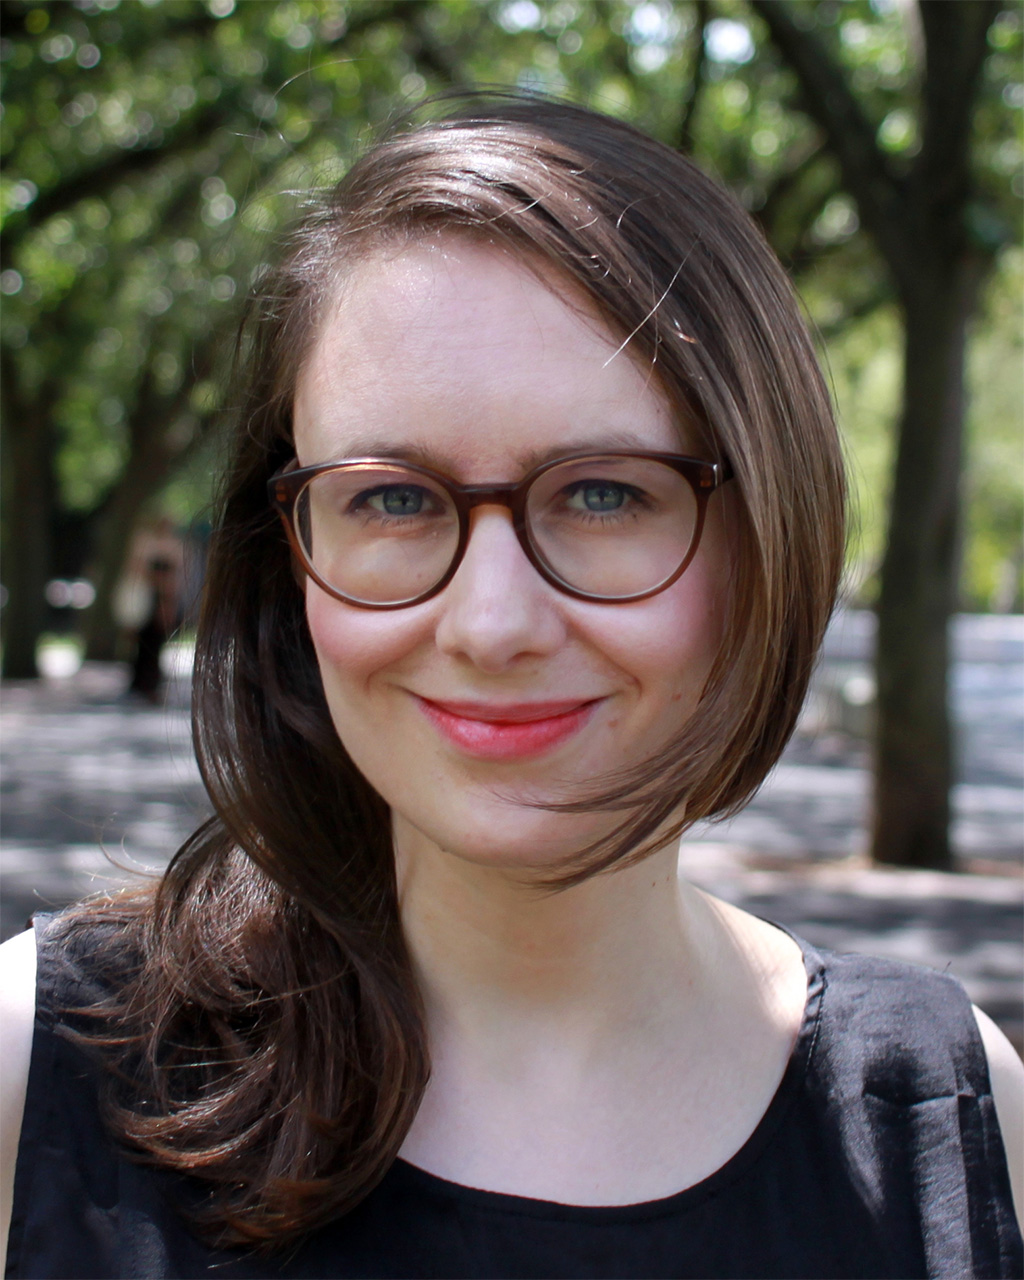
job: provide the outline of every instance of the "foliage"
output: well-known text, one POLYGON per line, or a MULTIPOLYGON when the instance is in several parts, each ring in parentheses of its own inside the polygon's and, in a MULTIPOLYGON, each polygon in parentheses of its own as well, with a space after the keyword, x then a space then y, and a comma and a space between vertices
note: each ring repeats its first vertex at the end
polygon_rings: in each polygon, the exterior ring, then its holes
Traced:
MULTIPOLYGON (((1019 304, 1024 288, 1024 256, 1018 248, 1004 253, 974 328, 969 369, 968 442, 964 489, 967 522, 961 607, 970 611, 1020 611, 1024 606, 1021 532, 1024 527, 1024 492, 1020 483, 1021 446, 1024 439, 1024 399, 1021 395, 1021 375, 1024 370, 1024 315, 1019 304)), ((853 493, 854 522, 848 568, 850 598, 861 604, 873 605, 883 547, 893 459, 893 427, 899 402, 902 369, 899 310, 891 303, 845 325, 823 352, 847 445, 853 493)))
POLYGON ((1019 249, 1005 254, 1000 273, 989 292, 972 347, 968 466, 966 479, 967 517, 963 586, 964 608, 1024 611, 1024 495, 1020 482, 1024 410, 1021 384, 1024 367, 1024 321, 1020 301, 1024 293, 1024 253, 1019 249))
MULTIPOLYGON (((500 83, 570 95, 629 118, 673 144, 686 145, 738 193, 796 275, 811 317, 823 333, 858 476, 868 491, 859 575, 876 562, 882 539, 898 324, 890 282, 817 128, 803 112, 797 82, 769 40, 761 16, 742 0, 167 0, 2 0, 4 100, 0 210, 3 216, 2 341, 6 357, 5 418, 44 415, 54 440, 54 572, 79 573, 99 554, 96 531, 135 470, 140 504, 197 466, 188 462, 218 421, 235 306, 258 268, 267 239, 297 210, 305 190, 331 181, 368 136, 404 104, 459 83, 500 83)), ((1019 387, 1011 354, 1019 340, 1019 311, 1006 284, 995 288, 974 359, 979 400, 972 437, 965 597, 974 607, 999 599, 997 564, 1019 561, 1020 488, 1006 457, 1019 426, 1019 387)), ((912 7, 890 0, 801 0, 795 11, 838 61, 897 174, 910 163, 920 142, 921 41, 912 7)), ((1019 240, 1021 179, 1021 8, 1009 3, 993 23, 973 146, 979 193, 971 231, 995 252, 1019 240)), ((176 512, 190 504, 180 480, 172 492, 176 512)))

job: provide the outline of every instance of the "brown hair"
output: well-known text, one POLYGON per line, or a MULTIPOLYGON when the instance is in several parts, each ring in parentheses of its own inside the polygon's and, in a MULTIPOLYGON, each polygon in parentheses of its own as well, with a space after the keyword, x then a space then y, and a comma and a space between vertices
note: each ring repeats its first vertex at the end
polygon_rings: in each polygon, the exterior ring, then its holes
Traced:
POLYGON ((747 214, 688 160, 624 124, 586 110, 544 100, 496 96, 475 99, 445 119, 397 131, 363 157, 292 234, 280 263, 262 279, 243 326, 244 399, 210 559, 194 672, 194 745, 216 816, 182 846, 150 904, 127 899, 90 915, 117 921, 137 960, 135 976, 111 999, 131 1066, 111 1078, 110 1123, 140 1159, 188 1172, 208 1187, 197 1220, 219 1243, 277 1247, 350 1209, 379 1181, 393 1160, 418 1107, 429 1069, 424 1026, 399 922, 388 809, 347 757, 330 720, 285 539, 266 498, 266 478, 292 457, 291 406, 297 376, 341 272, 388 239, 443 230, 486 237, 522 257, 551 263, 562 280, 584 290, 638 358, 651 362, 665 393, 735 470, 738 546, 732 613, 697 715, 657 757, 565 807, 622 811, 614 833, 559 871, 562 887, 645 854, 654 835, 739 809, 759 786, 792 732, 836 590, 843 550, 844 477, 828 398, 786 277, 747 214))

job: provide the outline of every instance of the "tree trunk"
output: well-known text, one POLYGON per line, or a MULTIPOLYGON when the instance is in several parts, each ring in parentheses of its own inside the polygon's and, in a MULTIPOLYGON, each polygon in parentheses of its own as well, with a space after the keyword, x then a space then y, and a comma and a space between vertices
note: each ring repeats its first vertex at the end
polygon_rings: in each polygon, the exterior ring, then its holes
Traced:
POLYGON ((878 609, 878 723, 875 760, 873 854, 877 861, 942 868, 952 865, 948 827, 953 770, 947 690, 950 617, 955 607, 958 565, 958 510, 964 415, 964 366, 966 330, 993 247, 984 254, 968 232, 968 211, 978 198, 972 175, 970 134, 987 51, 987 32, 999 9, 998 0, 921 0, 918 10, 924 37, 924 61, 919 104, 920 149, 908 168, 895 164, 878 146, 877 127, 860 105, 849 76, 811 25, 795 21, 799 7, 781 0, 749 0, 800 83, 803 109, 823 130, 866 228, 887 266, 902 303, 905 323, 903 400, 889 530, 878 609))
POLYGON ((956 605, 959 563, 959 513, 963 442, 965 347, 966 329, 977 295, 980 273, 977 264, 965 261, 922 275, 914 296, 905 299, 905 358, 902 412, 887 547, 881 574, 877 645, 878 713, 874 783, 873 852, 877 862, 950 869, 953 861, 949 837, 950 797, 954 768, 948 700, 949 622, 956 605))
POLYGON ((174 469, 195 449, 209 428, 209 419, 199 420, 183 439, 175 429, 182 414, 187 413, 193 383, 208 377, 215 361, 216 343, 209 337, 202 351, 191 356, 190 373, 169 396, 158 391, 151 365, 145 369, 132 415, 131 446, 125 468, 96 522, 92 573, 97 598, 85 617, 86 658, 109 661, 116 657, 118 626, 113 610, 114 595, 130 548, 131 537, 143 507, 164 485, 174 469))
POLYGON ((95 601, 86 614, 84 622, 86 659, 112 662, 117 656, 119 626, 114 614, 114 595, 130 549, 132 535, 142 509, 167 480, 172 464, 177 458, 162 447, 148 447, 144 445, 131 455, 121 479, 99 519, 95 533, 94 552, 91 576, 96 592, 95 601))
POLYGON ((128 489, 122 479, 110 505, 99 518, 90 573, 96 595, 83 620, 86 659, 97 661, 114 661, 118 656, 119 625, 114 613, 114 596, 129 549, 136 519, 148 493, 128 489))
POLYGON ((2 673, 5 678, 33 679, 39 676, 36 654, 38 642, 46 624, 47 612, 44 591, 52 569, 52 535, 54 492, 52 432, 49 423, 49 404, 14 407, 9 386, 5 404, 4 457, 5 520, 10 550, 3 565, 3 581, 9 595, 3 609, 3 652, 2 673))

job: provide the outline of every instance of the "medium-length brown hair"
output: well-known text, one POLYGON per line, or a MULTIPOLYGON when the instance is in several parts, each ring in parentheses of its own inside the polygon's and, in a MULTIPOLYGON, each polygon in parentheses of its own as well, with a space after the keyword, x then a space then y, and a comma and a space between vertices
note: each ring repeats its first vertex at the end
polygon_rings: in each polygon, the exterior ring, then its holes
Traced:
POLYGON ((140 1159, 186 1172, 206 1184, 197 1221, 220 1244, 279 1247, 351 1208, 378 1182, 393 1161, 419 1105, 430 1068, 422 1012, 400 928, 388 809, 348 758, 330 720, 286 541, 267 500, 266 479, 293 456, 291 416, 296 380, 341 279, 383 244, 440 232, 484 237, 586 295, 712 452, 733 466, 735 570, 724 639, 695 716, 658 755, 565 807, 616 811, 613 833, 557 871, 562 887, 645 854, 656 836, 740 808, 759 786, 791 734, 835 595, 843 553, 844 472, 829 400, 788 281, 749 216, 689 160, 620 121, 562 103, 497 95, 474 98, 443 119, 398 129, 368 152, 292 231, 279 262, 262 277, 244 320, 241 343, 244 396, 209 562, 194 674, 194 742, 215 815, 178 853, 151 903, 110 904, 102 913, 135 958, 133 974, 108 1003, 131 1063, 113 1077, 108 1109, 114 1129, 140 1159))

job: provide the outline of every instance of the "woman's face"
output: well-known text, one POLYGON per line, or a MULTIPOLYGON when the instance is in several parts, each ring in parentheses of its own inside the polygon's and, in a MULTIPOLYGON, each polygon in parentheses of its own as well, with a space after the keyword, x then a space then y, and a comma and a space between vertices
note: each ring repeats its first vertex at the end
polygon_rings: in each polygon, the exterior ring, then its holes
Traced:
MULTIPOLYGON (((504 507, 475 507, 466 555, 452 581, 434 598, 400 610, 375 611, 342 603, 307 581, 307 616, 334 725, 353 761, 394 810, 396 837, 410 847, 424 839, 465 860, 504 866, 547 866, 613 826, 622 815, 563 815, 536 809, 530 802, 560 800, 649 757, 693 715, 720 641, 730 567, 719 494, 713 495, 699 551, 681 578, 661 594, 626 605, 573 600, 543 580, 526 559, 504 507)), ((702 452, 675 419, 648 368, 636 363, 587 305, 555 279, 548 285, 504 251, 453 236, 369 257, 344 284, 298 381, 293 422, 300 465, 388 453, 427 465, 463 483, 514 482, 547 457, 612 448, 702 452)))

